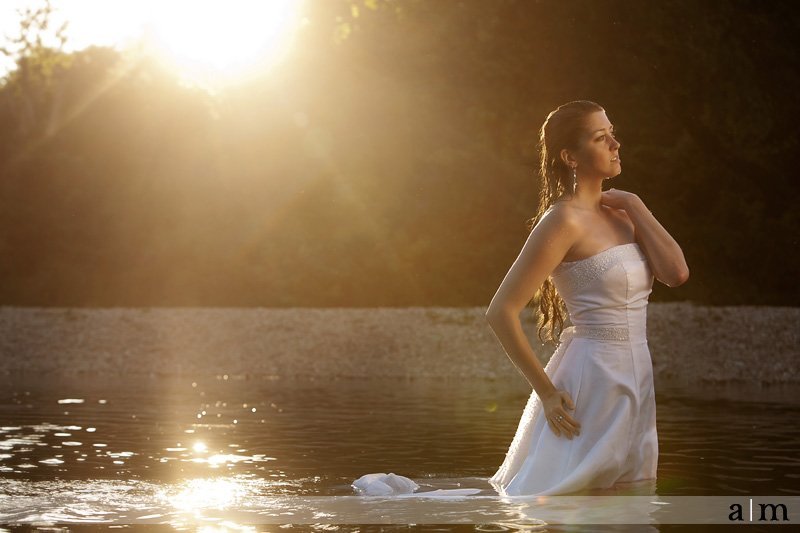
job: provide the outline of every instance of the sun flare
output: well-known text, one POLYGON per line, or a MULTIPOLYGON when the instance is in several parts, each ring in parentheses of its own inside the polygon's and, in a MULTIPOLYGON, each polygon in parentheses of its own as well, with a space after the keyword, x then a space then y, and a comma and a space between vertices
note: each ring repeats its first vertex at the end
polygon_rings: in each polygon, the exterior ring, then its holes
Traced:
MULTIPOLYGON (((82 0, 78 2, 53 2, 51 28, 66 22, 67 52, 94 45, 126 48, 132 46, 158 58, 185 79, 215 85, 233 82, 252 72, 265 70, 283 60, 290 50, 295 32, 308 21, 301 19, 304 0, 124 0, 112 2, 105 0, 82 0)), ((17 34, 20 18, 15 10, 39 7, 43 0, 7 0, 0 7, 0 45, 4 45, 3 36, 17 34)), ((8 62, 0 62, 0 70, 10 70, 13 66, 8 62)), ((48 45, 55 45, 52 36, 44 35, 48 45)))
POLYGON ((271 0, 267 1, 237 0, 196 2, 181 0, 158 4, 151 12, 147 26, 149 36, 167 59, 175 64, 177 68, 190 77, 226 77, 239 75, 256 65, 272 64, 278 62, 288 49, 290 38, 296 26, 301 0, 271 0))

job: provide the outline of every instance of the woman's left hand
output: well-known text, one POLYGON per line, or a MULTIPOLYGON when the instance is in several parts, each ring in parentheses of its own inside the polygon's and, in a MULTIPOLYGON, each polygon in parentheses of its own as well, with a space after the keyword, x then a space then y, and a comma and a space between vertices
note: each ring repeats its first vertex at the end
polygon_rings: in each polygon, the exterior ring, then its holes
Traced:
POLYGON ((601 204, 603 204, 613 208, 627 210, 630 204, 639 199, 636 194, 626 191, 612 188, 601 193, 601 204))

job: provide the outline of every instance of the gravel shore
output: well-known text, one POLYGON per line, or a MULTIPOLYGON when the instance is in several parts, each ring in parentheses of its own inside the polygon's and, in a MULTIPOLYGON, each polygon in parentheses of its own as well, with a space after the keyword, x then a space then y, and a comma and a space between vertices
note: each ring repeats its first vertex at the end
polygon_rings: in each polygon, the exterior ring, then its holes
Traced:
MULTIPOLYGON (((0 370, 6 374, 63 375, 207 375, 446 378, 522 379, 486 323, 483 307, 455 308, 431 307, 387 308, 41 308, 0 306, 0 370)), ((651 303, 648 308, 648 341, 653 361, 656 382, 705 383, 745 382, 767 384, 800 383, 798 359, 800 308, 742 306, 720 307, 697 306, 690 303, 651 303)), ((522 312, 523 327, 540 360, 546 363, 555 346, 538 342, 530 308, 522 312)))

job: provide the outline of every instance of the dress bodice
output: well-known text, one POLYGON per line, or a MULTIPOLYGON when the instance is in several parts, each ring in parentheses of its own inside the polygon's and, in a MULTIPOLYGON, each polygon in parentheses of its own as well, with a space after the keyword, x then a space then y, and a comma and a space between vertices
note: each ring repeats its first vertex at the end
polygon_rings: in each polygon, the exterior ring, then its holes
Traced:
POLYGON ((572 324, 576 326, 589 326, 622 327, 637 333, 637 337, 644 337, 646 325, 646 310, 654 279, 646 257, 638 244, 634 242, 614 246, 584 259, 559 264, 551 275, 553 283, 566 305, 572 324))

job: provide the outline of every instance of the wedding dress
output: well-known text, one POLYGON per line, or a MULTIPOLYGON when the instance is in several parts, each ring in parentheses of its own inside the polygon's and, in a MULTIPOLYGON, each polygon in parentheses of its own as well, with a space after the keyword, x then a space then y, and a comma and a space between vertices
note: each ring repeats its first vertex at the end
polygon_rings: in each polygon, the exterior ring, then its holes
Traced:
POLYGON ((576 407, 568 413, 581 424, 580 434, 569 439, 555 435, 544 418, 538 395, 532 392, 504 461, 489 481, 501 495, 547 495, 571 493, 586 489, 603 488, 656 479, 658 447, 652 364, 646 337, 646 310, 654 279, 645 256, 637 242, 614 246, 582 260, 561 263, 552 273, 551 278, 559 294, 563 298, 573 325, 564 329, 558 346, 545 369, 556 388, 567 390, 576 407))
MULTIPOLYGON (((654 279, 645 255, 637 243, 626 243, 609 248, 587 258, 559 264, 550 276, 565 304, 572 324, 561 332, 558 346, 544 369, 556 388, 566 390, 576 406, 568 413, 581 424, 580 434, 571 439, 555 435, 544 417, 538 395, 532 391, 502 465, 488 481, 501 496, 526 496, 575 494, 585 490, 632 486, 639 482, 655 482, 658 450, 652 364, 646 337, 646 310, 654 279)), ((351 485, 358 493, 369 495, 413 495, 418 485, 409 479, 394 473, 364 475, 351 485)), ((463 494, 471 489, 435 490, 431 497, 463 494)))

